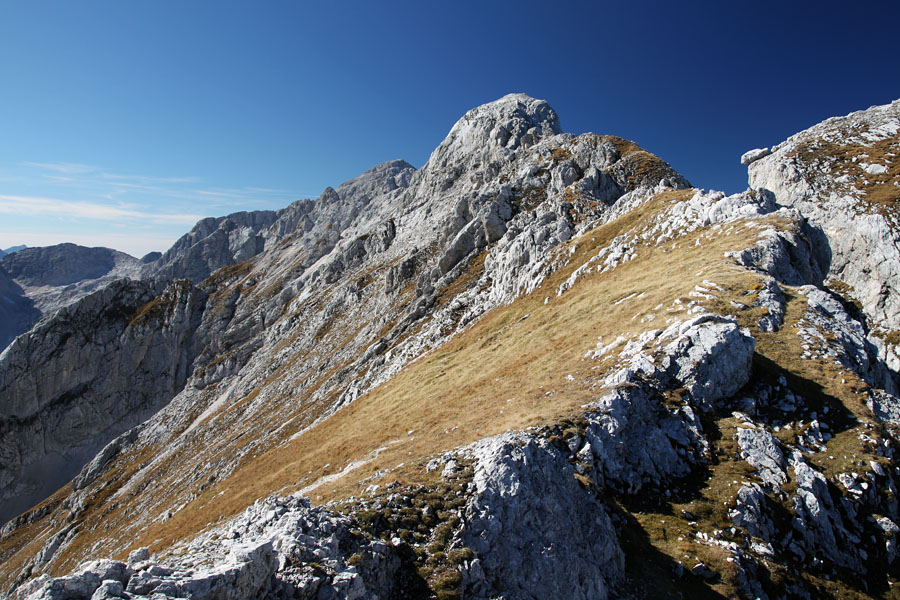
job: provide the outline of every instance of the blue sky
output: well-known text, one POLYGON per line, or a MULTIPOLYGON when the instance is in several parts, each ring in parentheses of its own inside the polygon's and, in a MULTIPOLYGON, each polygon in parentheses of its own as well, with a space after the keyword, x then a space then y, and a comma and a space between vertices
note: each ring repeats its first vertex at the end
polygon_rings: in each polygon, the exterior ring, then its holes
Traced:
POLYGON ((0 1, 0 247, 68 242, 112 247, 137 255, 166 248, 199 218, 242 210, 278 208, 336 185, 387 159, 404 158, 419 168, 465 110, 514 91, 549 100, 566 131, 622 135, 663 157, 697 186, 735 192, 744 189, 747 175, 738 158, 748 148, 773 145, 819 120, 900 98, 900 64, 895 36, 900 10, 898 2, 501 2, 430 2, 170 1, 0 1))

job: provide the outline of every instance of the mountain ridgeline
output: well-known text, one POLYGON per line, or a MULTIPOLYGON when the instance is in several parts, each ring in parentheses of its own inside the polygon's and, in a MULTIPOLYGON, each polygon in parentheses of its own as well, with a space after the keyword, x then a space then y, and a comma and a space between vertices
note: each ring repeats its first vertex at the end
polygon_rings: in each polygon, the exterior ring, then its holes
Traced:
POLYGON ((349 598, 752 598, 889 597, 898 583, 900 362, 900 101, 826 121, 771 148, 748 151, 749 189, 733 196, 696 188, 661 159, 622 137, 563 133, 556 112, 545 102, 517 93, 466 112, 419 170, 401 160, 386 162, 323 194, 276 211, 245 212, 200 222, 164 254, 135 259, 111 250, 64 246, 25 249, 0 259, 3 335, 11 340, 0 362, 0 590, 17 598, 349 598))

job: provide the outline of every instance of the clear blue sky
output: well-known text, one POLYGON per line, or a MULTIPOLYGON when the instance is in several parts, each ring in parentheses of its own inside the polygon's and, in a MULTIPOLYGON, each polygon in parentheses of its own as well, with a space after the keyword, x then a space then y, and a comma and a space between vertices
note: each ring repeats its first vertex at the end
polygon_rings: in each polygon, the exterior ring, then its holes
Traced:
POLYGON ((279 208, 298 198, 312 197, 382 161, 401 157, 419 167, 464 111, 514 91, 549 100, 567 131, 618 134, 661 156, 700 187, 736 192, 744 189, 747 175, 738 158, 748 148, 772 145, 818 121, 900 98, 900 53, 897 42, 900 2, 615 2, 456 2, 144 1, 0 1, 0 247, 73 242, 113 247, 137 255, 166 248, 198 218, 246 209, 279 208))

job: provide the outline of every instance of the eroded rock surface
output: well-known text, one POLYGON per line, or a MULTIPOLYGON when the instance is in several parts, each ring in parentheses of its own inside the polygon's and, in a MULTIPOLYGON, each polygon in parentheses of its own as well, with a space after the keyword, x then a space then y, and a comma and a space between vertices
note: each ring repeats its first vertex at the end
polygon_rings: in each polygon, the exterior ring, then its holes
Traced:
POLYGON ((778 203, 798 208, 821 238, 818 248, 820 262, 827 270, 829 276, 851 287, 851 295, 859 301, 868 316, 878 325, 889 330, 900 329, 900 244, 896 207, 896 166, 897 135, 900 130, 900 100, 891 104, 853 113, 845 117, 833 118, 795 135, 772 149, 772 153, 749 165, 750 188, 770 190, 778 203), (872 164, 883 168, 872 170, 872 164))
POLYGON ((478 556, 464 571, 462 590, 466 597, 481 598, 607 598, 615 585, 621 580, 625 562, 607 508, 575 481, 573 469, 559 452, 544 440, 526 435, 507 434, 478 443, 470 450, 475 460, 474 496, 467 505, 460 540, 478 556))

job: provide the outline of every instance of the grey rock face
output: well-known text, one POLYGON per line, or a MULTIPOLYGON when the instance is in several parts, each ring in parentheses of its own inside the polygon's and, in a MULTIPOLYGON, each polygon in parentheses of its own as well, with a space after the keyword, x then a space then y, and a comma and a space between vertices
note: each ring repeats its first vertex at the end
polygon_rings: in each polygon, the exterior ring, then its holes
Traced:
POLYGON ((549 136, 561 133, 558 116, 548 103, 520 94, 510 94, 497 101, 470 110, 454 125, 445 139, 432 154, 428 162, 433 172, 450 170, 449 175, 439 185, 445 189, 453 183, 453 166, 477 162, 488 165, 495 159, 506 157, 521 146, 530 146, 549 136))
POLYGON ((701 462, 706 443, 699 419, 689 405, 673 411, 663 407, 658 395, 649 389, 623 387, 604 396, 588 406, 592 411, 586 438, 593 456, 594 476, 598 483, 629 494, 636 494, 649 483, 653 487, 662 487, 670 480, 688 475, 692 467, 701 462))
MULTIPOLYGON (((871 343, 866 333, 865 325, 849 314, 846 308, 834 295, 813 286, 804 286, 799 289, 799 293, 807 297, 808 308, 805 312, 800 334, 809 347, 811 341, 818 349, 814 355, 830 358, 837 361, 865 380, 894 396, 898 395, 897 375, 884 361, 879 360, 877 347, 871 343)), ((813 351, 807 351, 807 356, 813 356, 813 351)))
POLYGON ((702 409, 709 409, 716 400, 730 396, 737 392, 749 379, 755 341, 747 330, 741 330, 734 319, 711 315, 700 315, 678 326, 675 340, 664 347, 666 355, 662 362, 662 368, 687 388, 696 404, 702 409))
POLYGON ((702 462, 708 446, 696 411, 710 411, 717 401, 731 396, 749 380, 755 340, 732 319, 706 314, 670 326, 666 331, 647 337, 651 344, 644 350, 628 357, 628 365, 606 379, 608 384, 621 386, 587 406, 591 411, 586 436, 592 452, 597 480, 602 484, 633 495, 648 484, 660 489, 674 479, 688 475, 693 467, 702 462), (687 392, 686 404, 677 409, 664 407, 658 387, 666 389, 684 388, 687 392), (654 350, 662 355, 655 361, 648 356, 654 350))
POLYGON ((204 219, 197 223, 192 230, 180 239, 158 259, 143 266, 143 277, 154 277, 167 281, 184 278, 199 282, 218 268, 234 264, 253 257, 264 249, 265 241, 261 233, 276 221, 277 215, 274 211, 235 212, 227 217, 204 219))
MULTIPOLYGON (((140 273, 148 282, 133 282, 119 277, 140 274, 138 260, 106 249, 89 249, 71 245, 34 249, 5 258, 29 290, 42 289, 58 293, 73 286, 72 297, 43 307, 59 309, 0 357, 0 390, 3 439, 0 443, 0 522, 13 517, 70 479, 100 448, 104 449, 75 481, 76 490, 92 482, 119 450, 121 439, 103 446, 122 432, 144 421, 180 391, 193 371, 193 361, 198 355, 213 363, 219 353, 232 353, 235 360, 245 360, 259 345, 241 345, 261 332, 264 321, 256 311, 245 313, 234 308, 239 296, 227 297, 212 319, 203 319, 207 294, 184 280, 162 289, 177 274, 203 279, 213 270, 254 256, 263 250, 266 239, 292 238, 306 252, 310 264, 332 249, 349 223, 358 218, 368 198, 406 185, 414 168, 399 160, 383 164, 327 193, 319 201, 300 203, 278 212, 239 213, 220 219, 203 220, 160 259, 147 262, 140 273), (298 213, 315 220, 307 232, 298 213), (323 232, 330 232, 330 241, 310 243, 323 232), (79 295, 95 287, 100 290, 78 302, 79 295)), ((343 262, 333 262, 341 270, 352 267, 362 254, 384 250, 393 238, 393 222, 388 222, 365 243, 343 249, 343 262)), ((199 385, 205 385, 228 374, 235 362, 220 362, 199 385)), ((19 288, 16 282, 4 278, 0 270, 0 286, 5 284, 11 298, 19 288)), ((10 336, 28 330, 28 323, 10 331, 10 336)), ((16 301, 28 308, 31 301, 22 294, 16 301)), ((3 325, 11 328, 18 322, 12 318, 3 325)))
POLYGON ((806 550, 811 556, 822 555, 837 565, 858 571, 863 571, 861 560, 854 546, 859 543, 859 537, 847 529, 847 525, 840 510, 833 500, 824 476, 810 467, 797 451, 791 458, 791 463, 798 488, 791 500, 795 514, 793 521, 794 529, 803 541, 806 550))
POLYGON ((242 600, 246 598, 353 598, 359 600, 389 599, 397 588, 397 572, 400 562, 393 547, 352 532, 353 522, 349 517, 313 506, 305 498, 289 497, 258 502, 233 520, 184 545, 178 554, 163 561, 152 560, 145 548, 132 552, 127 563, 107 560, 87 562, 71 575, 59 578, 39 577, 16 590, 16 596, 24 600, 74 600, 111 597, 168 599, 175 598, 242 600))
POLYGON ((24 285, 32 287, 46 286, 59 287, 75 284, 83 280, 96 280, 124 267, 135 267, 139 261, 129 255, 106 248, 89 248, 67 243, 49 247, 29 248, 4 258, 1 263, 11 277, 24 285))
POLYGON ((82 468, 78 474, 72 481, 72 489, 77 492, 93 482, 100 476, 108 463, 132 443, 137 437, 138 428, 133 428, 120 435, 107 444, 93 457, 89 463, 82 468))
POLYGON ((4 521, 29 507, 74 476, 84 463, 112 438, 152 415, 183 387, 190 373, 190 362, 195 351, 193 336, 205 303, 205 295, 187 282, 175 284, 158 297, 152 285, 122 279, 62 310, 19 339, 0 356, 0 430, 0 497, 3 501, 0 519, 4 521))
POLYGON ((740 160, 742 165, 747 166, 756 161, 772 153, 769 148, 760 148, 748 151, 742 155, 740 160))
POLYGON ((775 278, 770 278, 765 281, 764 287, 759 292, 757 298, 757 305, 765 308, 768 314, 760 318, 758 322, 758 326, 761 331, 768 332, 775 332, 782 326, 784 319, 786 299, 775 278))
POLYGON ((25 600, 100 600, 112 598, 153 598, 157 599, 186 598, 213 600, 240 600, 250 597, 259 597, 269 591, 278 564, 270 543, 235 547, 229 562, 212 569, 200 572, 184 571, 145 562, 133 570, 129 565, 117 561, 103 560, 85 564, 74 574, 54 579, 45 576, 34 580, 17 591, 17 596, 25 600))
POLYGON ((23 245, 14 246, 6 249, 0 249, 0 258, 1 258, 7 255, 12 254, 24 249, 28 246, 23 245))
POLYGON ((766 505, 767 501, 765 493, 759 485, 754 483, 744 483, 738 492, 736 507, 729 512, 730 517, 737 526, 745 528, 750 535, 765 540, 773 540, 775 536, 775 527, 766 505))
POLYGON ((507 434, 479 442, 470 450, 475 459, 475 495, 466 508, 465 523, 459 537, 478 557, 464 575, 463 593, 465 597, 527 599, 558 597, 580 599, 609 597, 611 589, 622 577, 624 559, 606 508, 576 482, 572 468, 557 451, 541 440, 518 434, 507 434))
MULTIPOLYGON (((796 286, 808 284, 819 285, 824 279, 824 272, 815 256, 816 250, 802 230, 800 232, 771 230, 765 232, 754 246, 738 251, 730 252, 725 255, 735 258, 742 266, 754 269, 772 276, 776 281, 796 286)), ((801 219, 800 213, 794 213, 796 219, 801 219)))
POLYGON ((783 485, 787 482, 784 457, 777 441, 768 429, 755 427, 738 427, 736 435, 736 439, 741 453, 741 457, 756 469, 763 482, 777 491, 783 485))
POLYGON ((12 279, 0 265, 0 351, 8 345, 15 337, 28 330, 40 317, 40 310, 35 307, 34 300, 28 297, 22 287, 12 279))

